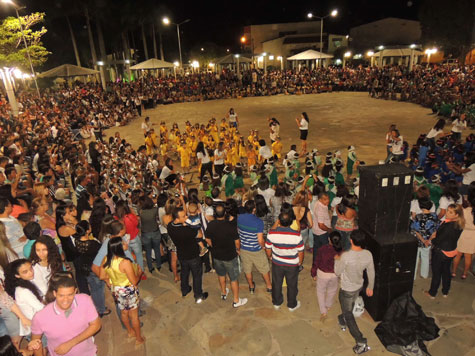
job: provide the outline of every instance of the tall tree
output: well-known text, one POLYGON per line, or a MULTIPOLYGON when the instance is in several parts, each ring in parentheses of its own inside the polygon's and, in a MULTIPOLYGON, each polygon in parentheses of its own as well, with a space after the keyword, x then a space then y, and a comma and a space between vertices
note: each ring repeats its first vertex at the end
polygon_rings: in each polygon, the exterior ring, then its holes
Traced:
POLYGON ((459 58, 460 62, 463 63, 475 40, 474 36, 475 4, 474 0, 459 0, 455 1, 439 0, 423 0, 419 13, 419 19, 421 23, 422 35, 423 44, 440 46, 446 54, 450 54, 459 58))
POLYGON ((48 54, 50 54, 42 44, 41 38, 47 31, 45 27, 41 27, 38 31, 33 29, 34 26, 44 21, 45 13, 32 13, 32 14, 20 17, 20 21, 15 17, 9 17, 2 21, 0 25, 0 65, 5 66, 18 66, 24 69, 29 69, 28 53, 29 53, 33 66, 39 66, 46 62, 48 54), (28 50, 24 45, 26 39, 28 50), (23 34, 21 30, 21 24, 23 27, 23 34))

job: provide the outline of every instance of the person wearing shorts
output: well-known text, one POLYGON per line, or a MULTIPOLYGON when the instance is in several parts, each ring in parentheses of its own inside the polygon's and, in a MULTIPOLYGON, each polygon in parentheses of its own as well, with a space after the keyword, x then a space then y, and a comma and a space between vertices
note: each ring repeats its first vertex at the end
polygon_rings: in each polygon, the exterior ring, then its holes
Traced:
POLYGON ((227 216, 224 204, 218 204, 215 209, 214 216, 214 220, 210 221, 205 232, 205 237, 207 242, 211 249, 214 260, 214 267, 217 273, 221 291, 221 299, 226 301, 229 290, 226 286, 226 275, 228 275, 230 280, 231 289, 233 293, 233 307, 237 308, 247 303, 247 298, 239 298, 239 258, 238 254, 240 250, 240 242, 237 230, 236 221, 231 219, 227 216))
POLYGON ((255 291, 255 284, 253 280, 252 270, 253 266, 261 273, 266 284, 266 289, 270 294, 272 291, 272 287, 270 277, 270 270, 268 260, 264 251, 265 241, 263 236, 264 222, 255 215, 255 204, 254 200, 248 200, 244 206, 246 213, 238 215, 237 222, 238 232, 241 245, 240 254, 243 270, 249 285, 249 290, 252 295, 255 291))
POLYGON ((300 155, 302 156, 307 153, 307 142, 306 142, 308 134, 309 120, 308 116, 306 112, 302 112, 301 116, 300 118, 296 118, 296 122, 299 128, 300 134, 301 146, 301 150, 300 155))

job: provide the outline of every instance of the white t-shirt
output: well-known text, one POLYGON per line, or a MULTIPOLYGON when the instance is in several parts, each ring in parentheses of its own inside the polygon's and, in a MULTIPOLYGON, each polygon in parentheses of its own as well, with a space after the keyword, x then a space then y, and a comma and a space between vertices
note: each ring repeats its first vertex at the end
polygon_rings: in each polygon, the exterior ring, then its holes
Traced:
POLYGON ((141 126, 141 128, 147 132, 151 130, 151 128, 152 128, 150 124, 148 124, 145 122, 143 122, 141 126))
POLYGON ((303 118, 301 118, 300 125, 300 130, 308 130, 308 121, 303 118))
POLYGON ((461 205, 462 203, 462 198, 460 195, 459 198, 456 203, 452 198, 445 197, 447 196, 442 196, 440 199, 439 203, 439 207, 440 209, 444 209, 446 210, 450 204, 456 204, 461 205))
POLYGON ((215 149, 214 154, 214 164, 217 165, 223 165, 224 163, 224 161, 225 151, 220 151, 217 149, 215 149))
POLYGON ((168 233, 167 228, 163 221, 163 217, 166 215, 164 207, 160 207, 158 210, 158 215, 160 223, 159 227, 161 235, 162 234, 166 234, 168 233))
POLYGON ((205 164, 210 162, 210 158, 208 153, 206 149, 205 150, 204 149, 205 153, 204 155, 202 152, 198 152, 197 154, 197 158, 200 159, 202 164, 205 164))
POLYGON ((439 135, 443 133, 443 130, 437 130, 433 128, 432 128, 427 135, 427 139, 434 138, 439 135))
POLYGON ((332 199, 331 207, 333 211, 332 216, 337 216, 336 207, 337 205, 341 203, 342 199, 342 197, 334 197, 333 201, 332 199))
POLYGON ((401 155, 404 153, 403 150, 403 136, 399 136, 400 141, 393 141, 392 146, 392 154, 397 155, 401 155))
POLYGON ((48 288, 48 284, 51 276, 51 272, 49 266, 47 267, 42 266, 38 263, 37 263, 33 265, 34 275, 34 277, 32 281, 37 287, 40 291, 43 297, 44 296, 45 296, 47 292, 48 288))
POLYGON ((469 185, 471 182, 475 181, 475 162, 468 167, 466 168, 470 169, 470 172, 467 172, 463 174, 463 179, 462 183, 465 185, 469 185))
POLYGON ((263 159, 267 159, 271 157, 272 157, 272 153, 270 148, 266 145, 259 148, 259 154, 263 159))
POLYGON ((264 190, 258 189, 258 194, 261 194, 265 199, 266 203, 269 208, 270 204, 270 200, 274 195, 275 197, 275 190, 271 188, 267 188, 267 189, 263 191, 264 190))
POLYGON ((231 123, 235 123, 237 118, 237 114, 235 113, 233 114, 229 114, 229 122, 231 123))
MULTIPOLYGON (((44 308, 44 304, 42 304, 30 290, 22 287, 17 287, 15 290, 15 301, 18 306, 27 319, 31 320, 36 313, 44 308)), ((20 321, 20 336, 24 336, 29 335, 31 331, 30 327, 25 327, 20 321)))
POLYGON ((453 121, 452 124, 453 125, 451 131, 457 133, 461 133, 467 126, 467 122, 464 120, 457 119, 453 121))
POLYGON ((159 179, 163 179, 162 180, 167 178, 171 173, 172 172, 168 166, 164 166, 161 171, 159 178, 159 179))

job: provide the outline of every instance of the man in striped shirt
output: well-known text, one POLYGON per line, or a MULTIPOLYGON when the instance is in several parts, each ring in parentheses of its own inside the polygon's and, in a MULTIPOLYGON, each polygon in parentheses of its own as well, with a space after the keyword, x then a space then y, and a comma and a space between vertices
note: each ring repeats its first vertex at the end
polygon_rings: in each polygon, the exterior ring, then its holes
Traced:
POLYGON ((253 266, 261 273, 266 284, 266 289, 268 293, 272 292, 272 286, 270 278, 270 270, 268 261, 264 249, 265 240, 263 235, 264 223, 255 214, 255 204, 254 200, 248 200, 244 206, 246 213, 238 215, 237 222, 238 232, 241 245, 240 255, 242 264, 242 268, 244 272, 249 285, 249 290, 251 294, 254 294, 255 288, 255 284, 253 280, 252 270, 253 266))
POLYGON ((299 266, 302 265, 304 256, 304 245, 301 233, 290 228, 292 221, 292 216, 286 212, 279 215, 279 225, 276 229, 269 232, 265 245, 267 256, 272 259, 272 302, 275 309, 279 309, 283 301, 282 286, 284 277, 286 278, 287 288, 287 306, 291 312, 299 308, 301 304, 297 299, 298 291, 298 286, 299 266))

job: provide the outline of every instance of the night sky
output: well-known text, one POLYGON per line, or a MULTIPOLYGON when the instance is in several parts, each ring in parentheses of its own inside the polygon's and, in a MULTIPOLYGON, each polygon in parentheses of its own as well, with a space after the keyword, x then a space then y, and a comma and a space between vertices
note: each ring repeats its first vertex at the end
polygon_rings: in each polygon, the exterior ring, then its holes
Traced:
MULTIPOLYGON (((338 34, 348 34, 350 27, 387 17, 397 17, 416 20, 420 0, 322 0, 318 1, 288 0, 259 1, 253 0, 229 1, 215 0, 197 1, 116 0, 124 9, 128 7, 134 9, 143 7, 157 18, 157 24, 163 16, 169 16, 172 21, 177 22, 190 18, 192 21, 182 26, 182 42, 184 57, 192 47, 201 47, 210 42, 222 47, 223 52, 227 47, 236 52, 239 51, 239 39, 242 34, 243 25, 303 21, 307 21, 306 14, 310 11, 319 16, 328 14, 335 7, 339 12, 338 17, 325 20, 325 31, 338 34)), ((69 10, 73 1, 80 5, 81 0, 16 0, 21 4, 27 6, 27 10, 22 10, 22 14, 31 11, 46 11, 46 27, 48 31, 44 38, 44 45, 53 53, 45 66, 47 68, 64 63, 75 63, 72 48, 71 41, 62 9, 69 10), (49 11, 52 7, 56 7, 55 11, 49 11)), ((82 56, 86 62, 90 56, 84 17, 79 13, 70 15, 82 56)), ((164 28, 163 33, 165 60, 172 61, 178 58, 176 28, 164 28)), ((117 31, 105 31, 107 48, 109 53, 113 42, 117 40, 117 31)), ((141 52, 142 48, 139 25, 134 32, 135 45, 141 52)), ((0 8, 2 17, 15 14, 3 4, 0 8)), ((107 22, 118 22, 114 16, 107 16, 107 22)), ((109 0, 96 0, 88 2, 96 4, 109 0)), ((149 42, 149 52, 152 56, 152 47, 149 42)), ((131 11, 131 20, 135 16, 131 11)))

